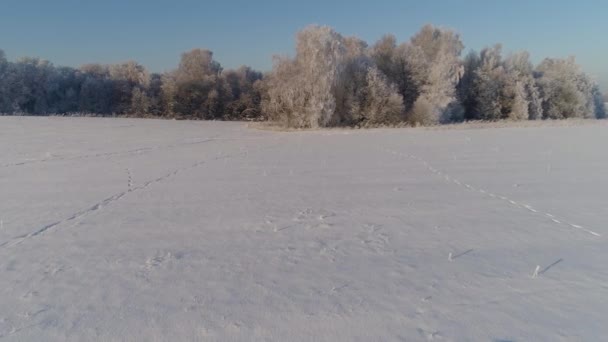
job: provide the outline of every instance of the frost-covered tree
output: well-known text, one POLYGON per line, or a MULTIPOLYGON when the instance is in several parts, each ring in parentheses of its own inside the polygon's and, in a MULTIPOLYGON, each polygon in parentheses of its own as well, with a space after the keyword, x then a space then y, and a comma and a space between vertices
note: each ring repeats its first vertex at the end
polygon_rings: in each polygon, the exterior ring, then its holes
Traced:
POLYGON ((505 111, 509 119, 522 120, 528 119, 532 120, 541 119, 543 114, 542 101, 537 83, 534 77, 534 67, 530 61, 530 57, 528 52, 523 51, 510 55, 504 62, 506 74, 506 91, 507 101, 505 111))
POLYGON ((176 113, 176 108, 177 104, 176 101, 177 87, 177 83, 174 71, 169 73, 166 73, 161 76, 161 102, 166 116, 170 117, 174 117, 176 113))
POLYGON ((180 83, 194 82, 206 79, 207 78, 219 75, 222 69, 220 64, 213 59, 213 51, 202 49, 195 49, 182 54, 180 63, 176 73, 177 81, 180 83))
POLYGON ((292 127, 322 127, 335 124, 338 119, 335 115, 336 111, 336 89, 344 69, 347 52, 343 37, 329 27, 317 26, 309 26, 297 34, 296 55, 294 59, 279 57, 275 58, 273 72, 269 75, 266 86, 268 91, 263 101, 263 108, 270 118, 292 127))
POLYGON ((385 76, 375 67, 368 68, 366 79, 366 84, 363 89, 363 93, 358 102, 361 104, 360 111, 362 115, 365 115, 365 125, 395 124, 403 120, 403 98, 397 91, 396 87, 388 82, 385 76))
POLYGON ((54 67, 50 62, 36 58, 21 58, 10 66, 7 77, 8 95, 11 105, 11 109, 13 113, 26 113, 40 115, 49 114, 49 108, 47 92, 53 75, 54 67))
POLYGON ((478 55, 472 51, 464 60, 465 73, 458 86, 458 93, 465 110, 465 118, 469 120, 495 120, 506 119, 517 120, 538 119, 542 117, 542 101, 531 63, 527 52, 521 52, 512 54, 504 60, 502 56, 502 45, 496 45, 485 49, 478 55))
POLYGON ((296 78, 299 77, 299 73, 296 62, 286 57, 275 56, 273 62, 273 69, 271 73, 264 78, 264 91, 262 97, 262 109, 269 120, 277 122, 289 127, 302 126, 304 123, 302 111, 306 101, 305 96, 296 85, 296 78))
POLYGON ((463 73, 461 63, 459 59, 463 46, 458 35, 449 30, 437 28, 427 25, 408 42, 397 45, 395 37, 391 35, 387 35, 380 39, 371 49, 371 55, 380 71, 385 74, 388 80, 395 85, 404 102, 405 119, 411 123, 433 124, 442 121, 452 120, 454 115, 460 112, 456 96, 456 86, 463 73))
POLYGON ((148 113, 150 108, 150 100, 144 90, 137 87, 135 87, 132 91, 130 110, 132 114, 144 115, 148 113))
POLYGON ((227 70, 221 73, 221 78, 225 89, 225 119, 253 119, 257 118, 261 115, 260 108, 261 97, 258 88, 255 87, 256 82, 260 81, 264 76, 260 73, 247 66, 243 66, 235 70, 227 70))
POLYGON ((109 74, 112 85, 112 112, 120 114, 128 114, 132 113, 143 114, 148 111, 146 107, 145 112, 140 112, 147 106, 142 106, 144 102, 148 102, 146 93, 150 80, 150 76, 145 67, 133 61, 109 66, 109 74))
POLYGON ((162 117, 167 116, 164 112, 162 98, 162 75, 157 73, 150 74, 150 79, 149 86, 146 93, 149 102, 149 106, 148 111, 150 115, 157 117, 162 117))
POLYGON ((337 104, 336 115, 340 117, 340 122, 347 125, 366 126, 374 126, 386 124, 395 124, 404 120, 403 100, 394 84, 390 83, 386 76, 367 58, 360 57, 350 61, 347 65, 341 81, 336 93, 337 104))
MULTIPOLYGON (((371 49, 371 55, 377 67, 397 89, 403 100, 404 108, 404 113, 410 113, 413 107, 414 103, 418 98, 426 81, 427 66, 425 61, 425 57, 421 49, 409 43, 403 43, 397 46, 395 37, 391 35, 386 35, 377 42, 371 49)), ((411 119, 411 116, 406 115, 405 119, 411 119)))
POLYGON ((608 114, 607 112, 606 103, 608 103, 608 94, 604 94, 604 96, 603 97, 601 93, 598 85, 594 89, 594 99, 596 107, 596 117, 599 119, 603 119, 607 118, 608 114))
POLYGON ((425 72, 415 73, 423 78, 416 82, 421 84, 420 95, 417 101, 423 101, 421 105, 415 106, 417 117, 423 116, 425 123, 435 123, 451 120, 453 115, 460 112, 456 94, 456 86, 464 72, 460 58, 464 46, 461 41, 459 35, 448 29, 437 28, 431 25, 426 25, 411 39, 411 43, 415 48, 420 50, 424 59, 417 68, 425 72), (429 112, 422 112, 421 109, 429 109, 429 112))
POLYGON ((389 78, 396 81, 398 76, 396 56, 397 54, 397 44, 396 37, 390 33, 389 35, 385 35, 372 46, 370 53, 373 60, 377 68, 389 78))
POLYGON ((396 88, 386 75, 377 68, 373 59, 368 55, 366 43, 355 37, 344 37, 328 27, 310 26, 298 33, 295 58, 276 58, 273 71, 265 80, 266 91, 262 104, 263 110, 271 119, 293 127, 321 127, 335 125, 359 125, 363 126, 393 123, 403 120, 403 101, 396 88))
POLYGON ((475 79, 473 85, 473 90, 476 95, 476 106, 473 110, 473 114, 476 119, 487 120, 497 120, 505 118, 503 114, 503 110, 505 102, 504 95, 506 80, 506 73, 502 61, 501 53, 502 49, 502 45, 496 45, 493 47, 483 49, 480 55, 480 62, 479 66, 475 72, 475 79))
POLYGON ((300 109, 304 126, 311 127, 327 126, 336 121, 334 115, 336 107, 335 96, 335 90, 343 71, 346 50, 343 37, 332 29, 328 27, 316 26, 311 26, 299 32, 297 36, 296 55, 295 61, 300 77, 302 90, 307 96, 306 104, 300 109))
POLYGON ((387 68, 392 68, 393 61, 392 52, 383 67, 386 71, 382 71, 377 67, 381 64, 382 52, 379 52, 378 43, 372 49, 369 54, 367 44, 356 37, 349 37, 344 40, 347 48, 347 56, 344 62, 343 72, 335 93, 337 105, 336 114, 342 124, 362 126, 373 126, 385 124, 394 124, 404 120, 403 97, 399 94, 396 84, 389 79, 387 68))
POLYGON ((596 117, 595 104, 592 93, 594 88, 594 84, 587 75, 583 73, 573 57, 566 59, 546 59, 536 68, 538 81, 542 92, 544 117, 551 119, 578 118, 587 118, 596 117))
POLYGON ((513 98, 510 104, 510 109, 508 113, 508 118, 512 120, 527 120, 529 117, 529 103, 527 99, 527 95, 526 90, 524 84, 520 81, 516 81, 511 89, 513 98))
POLYGON ((53 70, 49 83, 47 91, 47 100, 49 113, 75 113, 79 111, 79 99, 82 82, 82 78, 78 70, 68 67, 58 67, 53 70))
POLYGON ((464 110, 464 119, 469 120, 473 120, 478 119, 476 113, 478 106, 478 98, 475 85, 477 77, 477 71, 480 67, 481 61, 480 56, 476 51, 471 51, 465 58, 463 62, 464 71, 463 76, 460 80, 457 86, 457 94, 459 101, 462 105, 464 110))
POLYGON ((182 116, 190 118, 207 119, 217 119, 223 117, 223 100, 226 88, 221 83, 220 75, 222 71, 220 64, 213 59, 213 54, 210 50, 195 49, 183 54, 178 69, 173 72, 169 78, 173 78, 175 83, 175 89, 167 88, 170 92, 164 96, 172 105, 172 110, 182 116))
POLYGON ((113 87, 109 72, 108 66, 97 64, 88 64, 80 67, 80 71, 83 78, 80 91, 79 102, 79 107, 80 111, 85 113, 106 114, 112 114, 112 101, 113 87))
POLYGON ((9 64, 6 58, 5 52, 0 49, 0 114, 6 113, 10 113, 10 102, 8 91, 8 74, 9 64))

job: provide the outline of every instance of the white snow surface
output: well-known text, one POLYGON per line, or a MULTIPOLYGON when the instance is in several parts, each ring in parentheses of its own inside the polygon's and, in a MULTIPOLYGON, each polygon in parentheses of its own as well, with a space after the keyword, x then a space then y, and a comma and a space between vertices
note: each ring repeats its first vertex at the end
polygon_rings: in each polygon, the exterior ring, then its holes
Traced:
POLYGON ((125 119, 1 117, 0 128, 0 341, 571 341, 596 341, 608 337, 608 151, 608 133, 606 125, 451 130, 395 129, 276 132, 251 129, 242 123, 196 122, 125 119))

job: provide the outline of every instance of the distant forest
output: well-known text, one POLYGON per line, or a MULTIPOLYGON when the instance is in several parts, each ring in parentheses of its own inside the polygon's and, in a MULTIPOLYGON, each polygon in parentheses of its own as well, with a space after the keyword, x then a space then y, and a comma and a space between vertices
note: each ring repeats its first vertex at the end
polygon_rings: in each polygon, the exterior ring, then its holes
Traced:
POLYGON ((276 56, 272 72, 262 73, 245 66, 235 69, 223 69, 210 50, 196 49, 182 54, 180 64, 175 70, 161 74, 151 73, 143 66, 133 61, 113 65, 87 64, 78 68, 60 67, 42 59, 26 57, 10 62, 0 49, 0 113, 7 115, 109 115, 215 120, 270 120, 287 127, 310 128, 335 126, 428 125, 475 120, 531 120, 577 118, 606 118, 606 99, 593 79, 584 73, 573 58, 563 59, 546 58, 535 67, 526 51, 503 56, 501 44, 462 56, 464 46, 459 35, 451 30, 426 25, 407 42, 397 42, 394 35, 387 35, 371 45, 356 37, 345 37, 328 27, 310 26, 297 33, 295 57, 276 56))

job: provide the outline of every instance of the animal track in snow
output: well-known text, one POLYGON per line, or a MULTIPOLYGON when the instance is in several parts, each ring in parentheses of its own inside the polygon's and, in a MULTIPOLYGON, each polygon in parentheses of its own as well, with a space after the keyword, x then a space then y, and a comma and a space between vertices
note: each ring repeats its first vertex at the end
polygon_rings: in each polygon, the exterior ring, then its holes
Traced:
POLYGON ((133 187, 133 182, 132 175, 130 169, 127 168, 126 170, 127 176, 127 184, 128 192, 131 192, 133 187))
POLYGON ((0 243, 0 248, 6 248, 18 245, 27 240, 36 237, 53 229, 60 225, 71 222, 89 215, 121 199, 128 194, 143 190, 154 184, 164 181, 173 177, 182 172, 199 167, 204 164, 213 161, 232 158, 243 155, 247 155, 247 151, 235 154, 220 156, 213 158, 210 160, 203 160, 182 168, 176 169, 159 177, 148 181, 136 187, 132 187, 130 191, 129 190, 115 194, 99 202, 88 208, 75 213, 64 219, 46 225, 32 232, 17 236, 3 243, 0 243))
POLYGON ((163 253, 157 253, 157 255, 153 257, 147 259, 145 265, 145 269, 149 269, 148 270, 160 267, 164 265, 172 260, 177 260, 181 258, 179 256, 175 256, 170 252, 165 252, 163 253))
POLYGON ((265 216, 265 223, 273 228, 275 232, 279 232, 285 230, 298 227, 303 227, 308 229, 319 228, 330 228, 334 225, 326 219, 328 219, 336 216, 336 213, 323 209, 315 210, 308 208, 298 212, 292 219, 291 221, 283 222, 276 222, 276 219, 269 216, 265 216))
POLYGON ((423 163, 427 169, 429 171, 434 174, 443 178, 447 181, 455 184, 470 191, 477 192, 485 196, 502 200, 518 208, 520 208, 536 214, 541 214, 549 218, 554 223, 558 225, 564 225, 579 230, 597 237, 601 237, 601 234, 577 224, 565 222, 567 221, 557 219, 553 214, 541 212, 530 205, 521 203, 504 196, 493 193, 484 189, 478 188, 470 184, 464 183, 432 166, 426 161, 417 156, 398 152, 393 150, 385 150, 385 152, 401 157, 408 158, 423 163))
POLYGON ((0 167, 8 167, 21 166, 29 164, 42 163, 52 161, 66 161, 79 160, 93 158, 97 158, 127 155, 142 154, 160 150, 170 149, 185 146, 200 144, 218 140, 216 136, 208 139, 186 142, 182 142, 157 146, 140 148, 124 151, 106 152, 73 156, 56 156, 51 154, 47 154, 47 158, 39 159, 31 159, 19 162, 2 164, 0 167))
POLYGON ((366 231, 358 235, 359 241, 367 247, 367 248, 376 253, 384 252, 388 250, 390 238, 386 233, 382 232, 383 227, 381 225, 371 224, 365 224, 366 231))

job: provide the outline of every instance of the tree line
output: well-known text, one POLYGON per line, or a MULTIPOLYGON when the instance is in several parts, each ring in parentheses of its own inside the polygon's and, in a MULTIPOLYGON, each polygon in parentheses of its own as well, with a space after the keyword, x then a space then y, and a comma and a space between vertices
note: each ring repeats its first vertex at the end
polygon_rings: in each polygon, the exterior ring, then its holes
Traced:
POLYGON ((0 113, 37 115, 60 114, 132 115, 172 118, 179 117, 193 119, 240 119, 260 117, 259 111, 261 98, 258 81, 262 79, 263 74, 245 66, 232 70, 224 70, 217 61, 213 60, 212 51, 196 49, 182 55, 181 62, 176 70, 162 74, 149 73, 145 67, 133 61, 113 65, 87 64, 78 68, 56 67, 49 62, 38 58, 22 58, 14 62, 8 62, 0 49, 0 113))
POLYGON ((272 71, 263 74, 246 66, 225 70, 209 50, 196 49, 183 54, 177 69, 161 74, 151 73, 143 66, 133 61, 113 65, 87 64, 79 68, 57 67, 47 61, 36 58, 24 58, 10 63, 0 49, 0 113, 38 115, 83 113, 101 115, 130 115, 173 118, 233 120, 254 119, 275 121, 287 127, 368 126, 403 124, 425 125, 473 120, 527 120, 606 117, 605 100, 597 84, 576 65, 575 58, 559 59, 547 58, 535 67, 526 51, 503 56, 502 47, 498 45, 462 56, 464 46, 459 35, 451 30, 426 25, 408 41, 398 43, 394 35, 386 35, 372 45, 356 37, 346 37, 326 26, 310 26, 297 33, 295 57, 275 56, 272 71))

